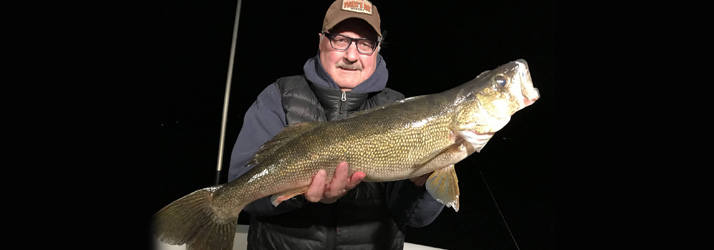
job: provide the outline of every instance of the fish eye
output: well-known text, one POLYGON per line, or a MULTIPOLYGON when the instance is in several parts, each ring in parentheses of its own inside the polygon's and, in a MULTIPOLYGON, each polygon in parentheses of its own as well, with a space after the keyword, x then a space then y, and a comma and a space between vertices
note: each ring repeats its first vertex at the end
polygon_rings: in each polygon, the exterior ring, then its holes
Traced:
POLYGON ((502 87, 506 86, 507 80, 504 76, 500 75, 494 77, 494 81, 500 85, 502 87))

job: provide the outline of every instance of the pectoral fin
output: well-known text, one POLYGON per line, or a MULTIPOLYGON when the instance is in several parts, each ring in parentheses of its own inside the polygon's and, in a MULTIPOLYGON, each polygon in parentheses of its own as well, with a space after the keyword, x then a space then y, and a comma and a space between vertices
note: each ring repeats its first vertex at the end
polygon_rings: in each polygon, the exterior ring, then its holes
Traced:
POLYGON ((272 195, 271 198, 271 203, 275 206, 277 207, 280 203, 293 197, 304 193, 307 191, 308 187, 304 187, 298 189, 290 190, 286 192, 272 195))
POLYGON ((453 207, 458 213, 459 207, 459 192, 458 181, 454 166, 453 164, 435 171, 431 174, 426 183, 426 189, 434 198, 448 207, 453 207))

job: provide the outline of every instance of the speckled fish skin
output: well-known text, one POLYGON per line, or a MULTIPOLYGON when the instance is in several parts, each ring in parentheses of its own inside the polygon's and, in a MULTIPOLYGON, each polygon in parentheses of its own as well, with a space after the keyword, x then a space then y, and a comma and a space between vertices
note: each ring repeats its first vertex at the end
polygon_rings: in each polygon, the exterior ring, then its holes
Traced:
POLYGON ((301 123, 288 127, 262 146, 248 164, 256 166, 235 180, 219 186, 201 189, 170 204, 155 215, 155 228, 160 239, 171 244, 187 244, 197 249, 224 249, 222 244, 232 245, 232 235, 223 232, 231 228, 213 229, 201 222, 176 225, 170 214, 183 209, 178 206, 185 206, 186 210, 203 208, 204 212, 176 212, 174 216, 197 217, 191 220, 210 220, 217 224, 234 224, 241 210, 248 204, 263 197, 273 195, 276 205, 283 200, 304 192, 319 169, 327 169, 327 179, 331 179, 337 165, 343 161, 349 162, 349 174, 359 171, 366 173, 365 182, 382 182, 408 179, 433 172, 426 188, 439 200, 458 211, 458 187, 454 170, 441 179, 436 175, 475 152, 479 152, 493 135, 507 124, 514 113, 534 103, 540 97, 537 89, 533 87, 527 63, 520 59, 479 74, 475 79, 449 90, 440 93, 414 97, 352 115, 346 119, 337 121, 301 123), (199 227, 203 232, 196 234, 189 229, 176 228, 199 227), (203 236, 207 233, 225 234, 223 236, 203 236), (195 198, 185 198, 194 194, 195 198))

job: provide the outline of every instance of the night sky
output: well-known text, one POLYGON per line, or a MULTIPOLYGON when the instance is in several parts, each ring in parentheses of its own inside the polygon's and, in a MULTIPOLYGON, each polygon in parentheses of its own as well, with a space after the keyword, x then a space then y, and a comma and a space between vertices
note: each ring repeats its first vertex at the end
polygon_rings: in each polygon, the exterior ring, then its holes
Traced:
MULTIPOLYGON (((437 93, 452 88, 472 79, 482 72, 517 59, 525 59, 529 64, 534 85, 542 96, 536 103, 516 113, 507 126, 495 134, 483 150, 456 164, 461 196, 459 213, 447 207, 432 224, 422 228, 407 228, 407 242, 449 249, 555 249, 554 162, 555 40, 555 1, 375 1, 380 14, 385 41, 381 51, 389 71, 389 87, 409 96, 437 93)), ((215 1, 183 0, 179 1, 160 1, 158 18, 159 46, 158 64, 161 79, 159 97, 160 164, 155 185, 156 197, 148 213, 153 213, 172 201, 195 190, 215 184, 222 118, 237 1, 215 1)), ((260 92, 279 77, 301 74, 304 61, 317 54, 318 40, 324 14, 332 0, 316 1, 242 1, 231 86, 225 142, 220 182, 225 182, 232 148, 241 127, 244 113, 260 92)), ((242 213, 239 223, 248 224, 248 214, 242 213)))

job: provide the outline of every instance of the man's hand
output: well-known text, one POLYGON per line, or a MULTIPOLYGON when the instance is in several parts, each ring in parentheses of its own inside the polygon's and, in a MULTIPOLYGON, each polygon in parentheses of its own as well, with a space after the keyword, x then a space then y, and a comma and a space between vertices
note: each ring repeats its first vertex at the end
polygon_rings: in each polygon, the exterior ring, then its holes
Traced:
POLYGON ((355 187, 365 178, 366 174, 363 172, 355 172, 352 176, 348 176, 349 169, 347 162, 341 162, 337 167, 334 175, 331 181, 327 182, 326 177, 326 170, 319 170, 317 174, 313 178, 312 182, 305 194, 306 199, 311 202, 320 202, 328 204, 333 203, 347 192, 355 187))
POLYGON ((425 174, 421 176, 415 177, 410 179, 416 186, 420 187, 424 185, 430 176, 433 172, 427 174, 425 174))

